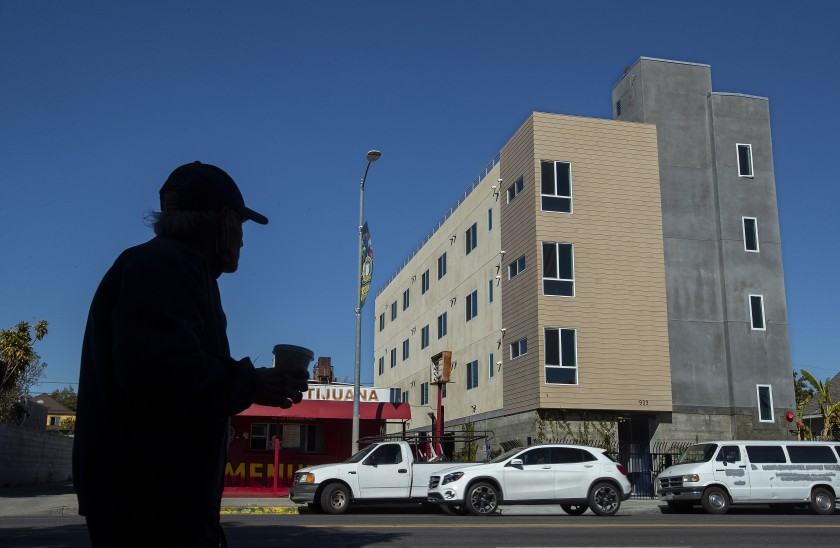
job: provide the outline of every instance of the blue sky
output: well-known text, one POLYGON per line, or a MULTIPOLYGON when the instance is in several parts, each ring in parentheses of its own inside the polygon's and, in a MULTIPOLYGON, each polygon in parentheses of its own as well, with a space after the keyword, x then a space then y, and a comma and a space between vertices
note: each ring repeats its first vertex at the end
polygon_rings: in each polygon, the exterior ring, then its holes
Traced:
MULTIPOLYGON (((270 218, 269 226, 247 225, 239 273, 220 278, 233 355, 250 355, 257 365, 270 365, 273 344, 296 343, 332 358, 339 380, 353 381, 358 187, 370 148, 382 150, 382 159, 370 168, 364 200, 375 252, 373 291, 377 291, 532 111, 611 118, 611 89, 627 66, 644 56, 711 64, 714 90, 769 97, 793 364, 825 379, 840 370, 840 335, 833 313, 840 309, 836 280, 840 264, 840 238, 833 219, 840 200, 837 176, 822 161, 836 155, 840 74, 832 62, 839 49, 834 26, 840 13, 836 3, 708 2, 387 1, 237 2, 172 0, 151 2, 31 1, 0 4, 0 328, 47 319, 51 333, 35 347, 49 367, 36 393, 75 384, 87 310, 98 282, 121 250, 152 237, 143 215, 158 207, 158 190, 172 168, 195 159, 224 167, 238 182, 249 205, 270 218)), ((363 310, 362 382, 373 384, 373 298, 363 310)))

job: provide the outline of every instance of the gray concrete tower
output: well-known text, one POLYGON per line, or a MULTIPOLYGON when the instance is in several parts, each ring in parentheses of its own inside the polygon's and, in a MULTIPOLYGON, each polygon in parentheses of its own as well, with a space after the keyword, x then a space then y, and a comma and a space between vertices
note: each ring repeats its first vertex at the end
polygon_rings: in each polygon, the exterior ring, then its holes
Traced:
POLYGON ((795 408, 772 151, 768 99, 759 97, 711 91, 711 68, 707 65, 642 58, 627 70, 612 92, 614 119, 656 124, 658 141, 672 386, 673 415, 660 415, 654 438, 716 437, 779 438, 791 428, 784 415, 795 408))

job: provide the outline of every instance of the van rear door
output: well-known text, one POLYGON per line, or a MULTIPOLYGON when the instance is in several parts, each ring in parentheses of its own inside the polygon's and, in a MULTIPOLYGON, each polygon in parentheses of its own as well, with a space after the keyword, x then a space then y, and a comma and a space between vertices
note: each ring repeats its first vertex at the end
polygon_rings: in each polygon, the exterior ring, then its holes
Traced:
POLYGON ((746 500, 750 498, 751 492, 750 475, 744 454, 740 446, 736 445, 722 445, 717 454, 713 462, 714 476, 715 480, 726 485, 734 501, 746 500))

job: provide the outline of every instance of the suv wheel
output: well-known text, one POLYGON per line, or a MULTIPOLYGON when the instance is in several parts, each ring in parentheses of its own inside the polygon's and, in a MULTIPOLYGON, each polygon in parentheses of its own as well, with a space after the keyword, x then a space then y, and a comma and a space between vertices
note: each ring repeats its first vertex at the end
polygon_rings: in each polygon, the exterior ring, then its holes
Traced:
POLYGON ((485 516, 493 513, 497 510, 499 503, 499 497, 496 488, 491 484, 484 482, 480 482, 473 485, 468 489, 466 499, 466 508, 473 514, 479 516, 485 516))
POLYGON ((621 494, 617 487, 611 483, 605 482, 599 482, 591 489, 589 497, 589 508, 596 514, 602 516, 612 516, 619 510, 621 502, 621 494))

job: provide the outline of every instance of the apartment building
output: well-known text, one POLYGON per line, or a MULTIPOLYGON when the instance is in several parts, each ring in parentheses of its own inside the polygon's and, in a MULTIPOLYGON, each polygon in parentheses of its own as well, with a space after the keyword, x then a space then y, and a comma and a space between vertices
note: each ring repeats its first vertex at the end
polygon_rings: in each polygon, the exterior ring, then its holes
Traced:
POLYGON ((442 386, 445 424, 448 430, 469 421, 479 429, 495 431, 495 442, 536 437, 536 417, 561 416, 573 422, 602 419, 615 422, 621 442, 736 436, 777 437, 786 430, 781 415, 794 404, 766 99, 712 93, 709 66, 641 58, 614 87, 615 120, 532 112, 489 165, 378 294, 375 301, 374 378, 377 385, 394 387, 412 408, 411 430, 428 430, 437 404, 437 386, 430 383, 431 356, 447 350, 452 353, 451 382, 442 386))

